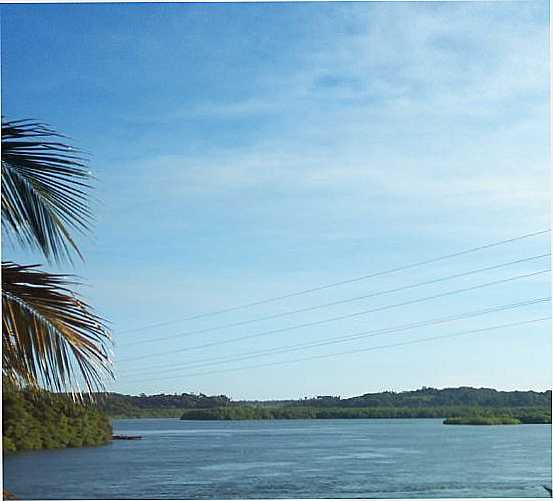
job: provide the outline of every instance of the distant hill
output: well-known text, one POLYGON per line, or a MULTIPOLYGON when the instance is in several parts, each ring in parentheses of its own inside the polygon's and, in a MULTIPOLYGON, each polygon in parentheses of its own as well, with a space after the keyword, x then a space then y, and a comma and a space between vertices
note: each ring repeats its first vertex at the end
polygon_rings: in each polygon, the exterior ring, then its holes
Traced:
POLYGON ((360 396, 344 399, 337 397, 319 397, 302 401, 304 405, 316 406, 349 407, 417 407, 462 406, 505 407, 551 407, 551 390, 543 392, 527 391, 499 391, 494 389, 465 387, 438 389, 424 387, 415 391, 368 393, 360 396))
POLYGON ((530 391, 498 391, 494 389, 465 387, 440 389, 424 387, 414 391, 369 393, 359 396, 343 399, 338 396, 321 396, 299 400, 243 401, 233 401, 224 395, 210 396, 202 394, 196 395, 188 393, 147 395, 143 394, 137 396, 114 393, 107 393, 100 395, 98 407, 109 415, 117 417, 181 417, 184 411, 197 411, 210 410, 210 412, 195 412, 189 415, 248 415, 250 414, 237 412, 236 408, 262 408, 281 409, 277 415, 301 415, 312 416, 327 415, 392 416, 432 416, 441 414, 439 409, 463 408, 467 411, 505 409, 541 411, 551 414, 551 391, 540 392, 530 391), (328 409, 326 413, 307 411, 307 409, 328 409), (300 412, 299 407, 306 407, 305 412, 300 412), (334 411, 329 415, 330 407, 334 411), (297 408, 295 412, 289 411, 297 408))

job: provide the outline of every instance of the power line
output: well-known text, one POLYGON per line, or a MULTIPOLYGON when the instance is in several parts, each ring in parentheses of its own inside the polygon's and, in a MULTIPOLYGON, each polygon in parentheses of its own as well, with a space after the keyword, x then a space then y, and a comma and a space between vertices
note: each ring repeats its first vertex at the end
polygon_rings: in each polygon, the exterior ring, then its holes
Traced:
MULTIPOLYGON (((240 355, 248 358, 252 355, 272 354, 283 350, 290 351, 290 349, 322 346, 327 344, 331 344, 353 340, 362 337, 370 337, 383 334, 393 333, 406 330, 464 319, 496 312, 518 308, 531 305, 550 301, 551 297, 545 297, 517 303, 513 303, 455 315, 400 325, 395 327, 365 331, 357 333, 352 335, 327 338, 316 342, 304 343, 250 352, 240 355)), ((191 365, 196 366, 205 362, 209 364, 236 360, 236 357, 221 356, 223 357, 211 357, 197 360, 186 364, 187 368, 191 365)), ((161 364, 139 369, 141 373, 148 369, 176 367, 183 368, 183 363, 173 364, 174 365, 161 364)))
POLYGON ((545 269, 540 271, 528 274, 520 275, 465 288, 459 289, 421 298, 356 312, 349 314, 296 325, 233 338, 229 339, 202 344, 179 349, 160 352, 124 359, 120 361, 120 363, 156 357, 198 349, 207 348, 218 345, 227 344, 240 341, 298 329, 351 318, 375 312, 384 311, 393 308, 415 304, 456 294, 466 292, 521 279, 533 277, 551 271, 550 269, 545 269))
POLYGON ((389 334, 395 334, 409 330, 471 318, 501 311, 506 311, 551 301, 551 297, 544 297, 516 303, 507 304, 469 312, 416 322, 380 329, 374 329, 360 332, 350 335, 326 338, 315 342, 304 343, 248 352, 238 356, 231 356, 213 357, 194 361, 184 364, 180 363, 169 365, 165 364, 141 368, 139 373, 160 367, 164 369, 155 373, 166 373, 185 368, 197 368, 206 366, 239 361, 259 357, 324 346, 389 334))
POLYGON ((346 351, 287 360, 271 362, 263 364, 217 370, 186 374, 180 374, 167 377, 157 378, 150 378, 141 381, 157 381, 171 379, 178 377, 191 377, 223 373, 282 365, 319 359, 328 358, 365 352, 398 347, 444 339, 458 337, 518 326, 541 322, 552 319, 548 316, 530 320, 505 324, 478 329, 471 330, 447 335, 427 337, 409 341, 346 351))
POLYGON ((283 312, 232 323, 225 324, 208 328, 174 334, 167 336, 152 338, 141 340, 133 340, 130 344, 135 345, 163 341, 176 338, 184 337, 211 332, 224 329, 247 325, 258 322, 280 318, 296 314, 349 303, 365 299, 377 297, 383 295, 450 280, 518 264, 550 256, 550 253, 543 254, 516 260, 491 266, 468 271, 417 283, 385 290, 341 300, 283 312))
POLYGON ((434 263, 448 259, 490 248, 537 236, 550 232, 550 229, 547 229, 500 241, 498 241, 430 259, 417 262, 407 265, 397 267, 349 279, 331 283, 279 296, 272 297, 265 299, 209 312, 201 313, 175 320, 153 323, 140 327, 118 331, 119 334, 142 331, 149 329, 202 318, 214 316, 273 302, 323 290, 334 287, 369 279, 434 263))

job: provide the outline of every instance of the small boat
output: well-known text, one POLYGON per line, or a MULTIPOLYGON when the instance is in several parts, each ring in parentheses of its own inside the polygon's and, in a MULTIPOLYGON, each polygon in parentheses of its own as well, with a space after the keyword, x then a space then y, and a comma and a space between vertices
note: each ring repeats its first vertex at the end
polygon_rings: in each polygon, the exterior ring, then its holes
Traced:
POLYGON ((112 440, 139 440, 143 438, 142 436, 136 435, 113 435, 112 438, 112 440))
POLYGON ((549 494, 551 496, 553 495, 553 491, 552 488, 548 487, 545 485, 543 485, 543 487, 549 494))

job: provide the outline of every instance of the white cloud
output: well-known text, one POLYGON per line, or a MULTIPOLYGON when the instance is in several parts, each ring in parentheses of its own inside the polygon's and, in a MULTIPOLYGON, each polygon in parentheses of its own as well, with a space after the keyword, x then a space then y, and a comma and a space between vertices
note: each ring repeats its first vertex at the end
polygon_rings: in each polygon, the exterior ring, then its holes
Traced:
MULTIPOLYGON (((160 192, 166 205, 189 199, 208 204, 224 196, 243 206, 245 195, 275 201, 284 221, 302 208, 319 209, 322 218, 329 204, 343 211, 342 218, 353 212, 362 214, 379 210, 415 225, 414 214, 426 213, 425 228, 431 212, 446 211, 451 223, 472 228, 490 221, 500 209, 515 220, 533 226, 548 218, 547 86, 548 82, 547 23, 530 22, 535 6, 521 5, 510 16, 505 14, 505 5, 467 4, 401 5, 396 10, 373 5, 360 17, 359 5, 351 8, 350 32, 336 33, 337 21, 321 23, 321 37, 304 46, 294 47, 294 66, 280 62, 273 72, 256 75, 256 93, 238 101, 207 101, 168 113, 163 120, 195 119, 240 120, 254 126, 263 117, 269 126, 253 143, 221 146, 215 141, 210 150, 153 156, 132 165, 133 178, 124 184, 131 197, 135 184, 145 186, 154 201, 160 192)), ((348 11, 343 5, 338 10, 347 21, 348 11)), ((242 211, 257 211, 251 204, 242 211)))

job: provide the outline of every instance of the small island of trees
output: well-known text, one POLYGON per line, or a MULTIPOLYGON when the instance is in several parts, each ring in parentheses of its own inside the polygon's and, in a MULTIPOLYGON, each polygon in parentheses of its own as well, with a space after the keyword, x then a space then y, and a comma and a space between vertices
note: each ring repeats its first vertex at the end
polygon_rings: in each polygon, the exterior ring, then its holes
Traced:
POLYGON ((522 424, 522 420, 508 416, 467 416, 465 417, 454 417, 448 418, 444 420, 444 424, 451 425, 509 425, 522 424))

